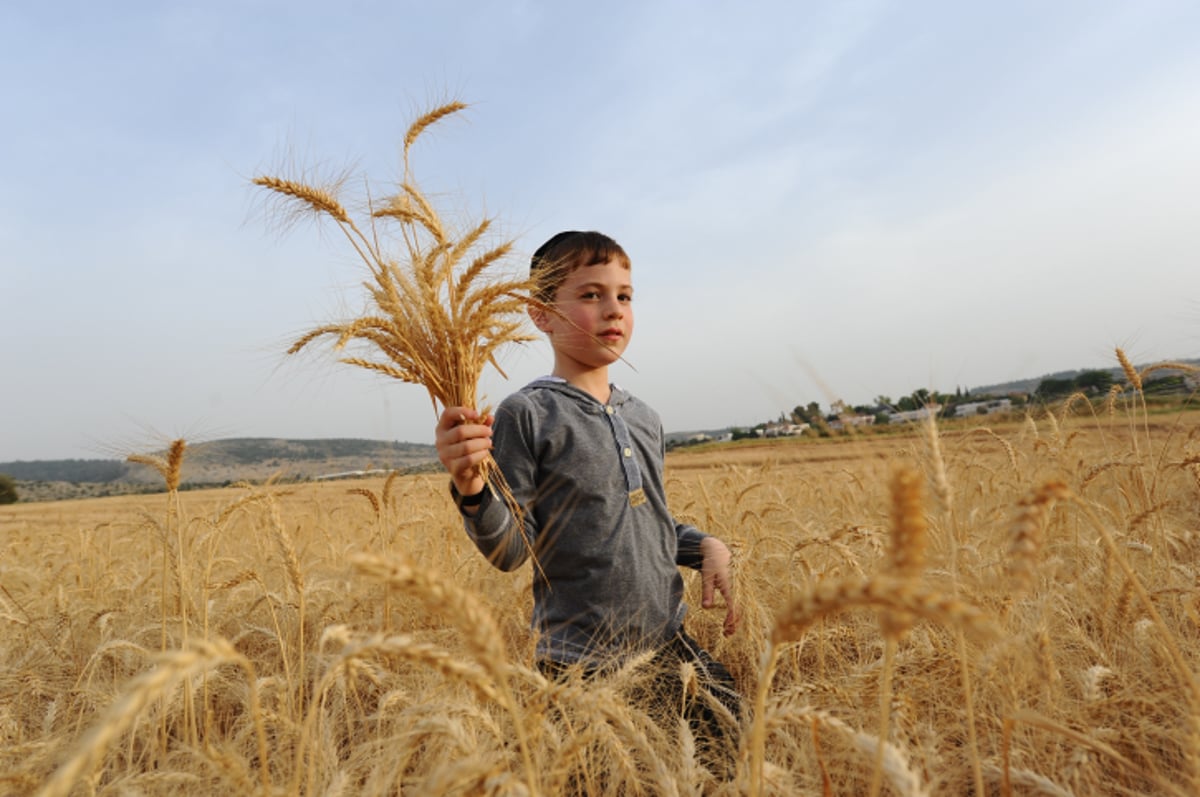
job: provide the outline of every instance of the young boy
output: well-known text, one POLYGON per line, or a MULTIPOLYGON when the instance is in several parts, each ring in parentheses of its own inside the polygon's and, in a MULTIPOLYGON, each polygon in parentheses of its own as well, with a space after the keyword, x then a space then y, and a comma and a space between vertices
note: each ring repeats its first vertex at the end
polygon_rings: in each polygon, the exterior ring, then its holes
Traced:
MULTIPOLYGON (((737 719, 740 707, 731 674, 685 633, 681 565, 702 571, 702 606, 710 609, 718 592, 725 602, 724 634, 734 634, 740 622, 732 588, 729 549, 720 540, 674 520, 667 507, 663 479, 665 447, 661 421, 651 408, 609 382, 609 368, 625 351, 633 331, 631 260, 615 241, 602 233, 570 231, 555 235, 534 253, 530 266, 539 305, 529 311, 536 326, 548 336, 554 352, 554 370, 502 401, 493 417, 483 417, 473 408, 447 407, 436 428, 438 456, 452 478, 451 491, 462 512, 467 534, 496 567, 508 571, 535 557, 533 625, 539 633, 536 652, 540 669, 554 677, 576 664, 587 674, 616 665, 629 654, 656 649, 667 677, 679 680, 680 662, 692 662, 700 681, 737 719), (523 528, 518 528, 507 506, 482 479, 476 468, 491 452, 523 513, 523 528)), ((715 711, 701 698, 689 706, 689 717, 700 734, 727 747, 737 745, 715 711)))

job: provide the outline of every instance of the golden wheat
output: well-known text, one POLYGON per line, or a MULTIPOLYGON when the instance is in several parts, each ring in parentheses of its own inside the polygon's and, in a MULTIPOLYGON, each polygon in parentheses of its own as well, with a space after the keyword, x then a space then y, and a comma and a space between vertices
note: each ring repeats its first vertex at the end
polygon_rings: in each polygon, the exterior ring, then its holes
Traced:
MULTIPOLYGON (((524 312, 530 300, 531 284, 528 278, 493 274, 513 250, 511 240, 480 250, 493 220, 486 219, 472 226, 457 239, 414 180, 409 157, 412 145, 428 127, 467 108, 462 102, 451 102, 428 111, 411 124, 404 138, 402 179, 398 192, 377 201, 368 197, 366 222, 361 226, 348 215, 333 190, 269 176, 255 177, 252 182, 282 199, 331 218, 367 267, 372 280, 363 283, 376 313, 318 327, 298 337, 286 351, 294 355, 320 338, 333 337, 338 352, 351 342, 360 342, 371 356, 345 354, 341 362, 426 388, 434 410, 454 406, 480 407, 479 384, 485 366, 501 369, 496 356, 503 347, 536 339, 525 331, 524 312), (403 250, 396 256, 384 247, 392 239, 377 228, 378 223, 396 224, 403 250)), ((516 516, 522 512, 490 457, 478 467, 485 480, 491 480, 516 516)))
MULTIPOLYGON (((654 669, 642 660, 596 680, 547 681, 533 666, 530 578, 495 572, 466 539, 440 479, 423 475, 190 492, 164 514, 163 495, 10 506, 0 511, 0 626, 0 793, 29 793, 53 783, 57 793, 354 793, 368 796, 448 790, 517 794, 696 793, 764 795, 902 793, 1191 794, 1200 786, 1200 697, 1191 663, 1199 656, 1195 516, 1198 412, 1163 421, 1139 405, 1134 420, 1056 412, 1051 451, 1016 423, 979 432, 967 422, 950 421, 939 432, 947 483, 958 487, 950 512, 914 499, 916 485, 936 485, 936 463, 918 456, 923 434, 736 446, 669 455, 670 502, 736 541, 744 631, 724 639, 720 613, 701 610, 699 574, 684 571, 689 631, 729 666, 748 702, 735 782, 718 783, 677 711, 653 701, 654 669), (923 506, 925 546, 898 549, 893 527, 923 506), (889 637, 881 620, 901 615, 913 621, 902 639, 889 637), (899 461, 924 478, 891 484, 899 461)), ((695 691, 699 673, 682 672, 686 688, 695 691)))
POLYGON ((1133 387, 1135 391, 1141 391, 1143 387, 1142 377, 1130 360, 1122 348, 1118 347, 1115 350, 1118 361, 1126 377, 1128 384, 1133 387))
POLYGON ((1022 499, 1010 535, 1010 540, 1005 564, 1008 576, 1019 586, 1027 586, 1032 579, 1043 542, 1043 533, 1046 520, 1055 503, 1069 496, 1067 486, 1060 481, 1054 480, 1040 485, 1029 498, 1022 499))
POLYGON ((469 228, 458 241, 414 181, 408 159, 411 145, 429 126, 466 108, 462 103, 450 103, 424 114, 409 127, 404 139, 404 173, 399 193, 369 203, 368 226, 362 229, 329 192, 272 177, 258 177, 252 182, 290 201, 297 201, 334 219, 370 271, 372 281, 366 284, 368 294, 379 313, 319 327, 298 338, 287 351, 295 354, 319 338, 333 336, 337 350, 357 339, 382 356, 382 360, 346 355, 342 361, 425 387, 435 406, 476 406, 479 375, 486 364, 496 365, 496 352, 507 344, 533 339, 522 332, 523 295, 528 293, 529 282, 522 278, 486 279, 488 273, 511 253, 512 245, 508 240, 472 256, 492 224, 489 218, 469 228), (382 247, 388 239, 373 228, 377 220, 397 223, 403 245, 402 257, 394 257, 382 247))

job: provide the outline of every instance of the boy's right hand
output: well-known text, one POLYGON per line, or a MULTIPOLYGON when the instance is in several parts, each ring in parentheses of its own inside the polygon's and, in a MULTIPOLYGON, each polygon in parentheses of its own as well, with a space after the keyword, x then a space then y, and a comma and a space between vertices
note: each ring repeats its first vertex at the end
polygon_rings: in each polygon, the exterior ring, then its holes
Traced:
POLYGON ((484 489, 485 484, 476 467, 489 456, 492 446, 492 431, 493 415, 482 416, 475 409, 463 407, 448 407, 442 412, 435 430, 435 443, 440 460, 452 479, 458 492, 464 496, 476 495, 484 489))

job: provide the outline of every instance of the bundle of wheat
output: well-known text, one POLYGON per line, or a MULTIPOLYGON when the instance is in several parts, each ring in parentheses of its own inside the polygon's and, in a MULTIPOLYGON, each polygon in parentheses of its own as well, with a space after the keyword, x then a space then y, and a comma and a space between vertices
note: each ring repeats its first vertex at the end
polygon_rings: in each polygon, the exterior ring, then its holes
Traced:
POLYGON ((292 217, 314 214, 334 222, 369 269, 371 279, 364 283, 374 312, 345 321, 320 326, 299 337, 287 351, 296 354, 318 338, 333 337, 338 351, 354 340, 366 345, 369 356, 343 356, 340 361, 425 387, 437 413, 440 407, 479 405, 478 387, 483 369, 490 364, 503 375, 495 355, 506 344, 532 340, 523 323, 530 292, 527 278, 496 273, 513 249, 512 240, 493 245, 485 244, 493 222, 487 217, 456 236, 414 181, 409 160, 411 146, 427 128, 467 107, 455 101, 425 113, 410 126, 403 141, 403 175, 397 192, 378 200, 366 197, 366 224, 357 224, 339 198, 345 177, 320 185, 270 176, 257 176, 252 182, 276 194, 292 217), (401 256, 392 256, 385 248, 398 240, 401 256))

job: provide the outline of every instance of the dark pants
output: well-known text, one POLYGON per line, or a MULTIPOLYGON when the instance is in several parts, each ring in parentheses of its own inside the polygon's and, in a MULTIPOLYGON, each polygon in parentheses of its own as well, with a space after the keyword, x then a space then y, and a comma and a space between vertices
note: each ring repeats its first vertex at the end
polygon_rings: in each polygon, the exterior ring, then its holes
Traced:
MULTIPOLYGON (((651 682, 645 687, 645 693, 636 692, 631 696, 637 703, 644 703, 651 713, 665 720, 680 716, 675 711, 680 707, 695 740, 698 758, 720 778, 728 779, 734 776, 740 734, 741 700, 731 673, 682 629, 660 651, 651 666, 655 668, 651 682), (684 681, 683 665, 691 663, 695 676, 695 688, 684 681)), ((538 661, 539 670, 548 678, 561 679, 577 669, 557 662, 538 661)), ((585 679, 604 673, 608 668, 592 667, 581 670, 585 679)))

